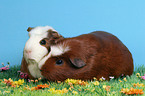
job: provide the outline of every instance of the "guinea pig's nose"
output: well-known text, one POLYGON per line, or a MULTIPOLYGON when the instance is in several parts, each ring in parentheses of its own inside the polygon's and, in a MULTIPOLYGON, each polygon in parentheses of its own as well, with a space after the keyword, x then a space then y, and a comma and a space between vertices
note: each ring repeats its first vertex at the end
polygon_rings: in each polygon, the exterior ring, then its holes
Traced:
POLYGON ((33 51, 30 50, 25 50, 26 53, 29 54, 33 51))

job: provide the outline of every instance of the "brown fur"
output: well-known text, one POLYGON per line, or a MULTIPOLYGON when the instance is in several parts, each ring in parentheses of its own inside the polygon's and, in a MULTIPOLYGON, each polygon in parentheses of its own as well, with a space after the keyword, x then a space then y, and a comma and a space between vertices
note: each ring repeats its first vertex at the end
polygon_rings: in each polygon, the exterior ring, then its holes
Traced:
POLYGON ((105 79, 109 80, 109 76, 113 76, 117 78, 123 74, 126 75, 131 75, 133 72, 133 61, 132 56, 128 49, 127 48, 118 38, 111 34, 105 32, 97 31, 92 33, 91 33, 72 38, 66 38, 62 40, 61 40, 56 44, 63 44, 70 47, 70 50, 60 56, 54 56, 48 59, 42 67, 41 70, 43 76, 47 79, 51 81, 55 81, 58 80, 63 81, 68 78, 78 79, 85 80, 90 80, 94 78, 92 77, 96 77, 98 79, 102 77, 107 78, 105 79), (59 65, 55 65, 57 60, 63 60, 63 64, 59 65))
POLYGON ((34 27, 28 27, 27 31, 30 32, 33 28, 34 27))
POLYGON ((30 74, 30 73, 28 69, 28 64, 25 59, 23 56, 21 64, 21 70, 20 68, 21 72, 26 73, 28 74, 28 78, 33 79, 35 78, 30 74))
MULTIPOLYGON (((50 30, 48 30, 48 34, 49 33, 47 37, 47 38, 42 39, 46 41, 46 44, 45 45, 41 45, 47 48, 48 49, 48 53, 47 56, 49 54, 50 50, 50 41, 52 43, 59 40, 63 39, 64 37, 57 33, 57 32, 50 30), (57 38, 56 39, 56 37, 57 37, 57 38)), ((26 73, 28 74, 28 78, 33 79, 35 78, 30 74, 28 67, 29 65, 26 61, 24 57, 22 59, 21 66, 21 70, 20 68, 21 72, 26 73)), ((27 30, 29 32, 34 28, 29 27, 27 30)))

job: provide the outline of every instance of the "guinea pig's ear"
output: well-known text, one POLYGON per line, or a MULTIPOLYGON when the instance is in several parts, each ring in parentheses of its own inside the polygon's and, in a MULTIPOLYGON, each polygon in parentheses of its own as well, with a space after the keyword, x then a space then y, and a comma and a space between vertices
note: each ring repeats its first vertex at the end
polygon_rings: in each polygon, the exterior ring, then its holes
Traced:
POLYGON ((28 27, 27 31, 30 32, 33 28, 32 27, 28 27))
POLYGON ((70 58, 71 63, 77 68, 81 68, 85 66, 86 65, 84 61, 78 58, 70 58))
POLYGON ((48 32, 48 37, 50 41, 50 44, 53 45, 60 41, 61 40, 65 38, 57 32, 50 29, 49 31, 48 29, 49 34, 48 32))

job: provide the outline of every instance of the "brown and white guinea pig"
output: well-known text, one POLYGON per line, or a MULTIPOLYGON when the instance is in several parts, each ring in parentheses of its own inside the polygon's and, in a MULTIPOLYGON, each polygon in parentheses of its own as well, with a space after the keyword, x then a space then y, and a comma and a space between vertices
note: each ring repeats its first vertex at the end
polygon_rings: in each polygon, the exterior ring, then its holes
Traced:
POLYGON ((41 69, 38 67, 42 64, 41 63, 45 62, 46 59, 44 59, 49 57, 50 48, 49 46, 50 39, 51 41, 52 43, 52 40, 51 39, 56 40, 56 41, 63 38, 62 36, 55 31, 52 27, 48 26, 43 26, 45 27, 40 26, 38 27, 33 28, 29 27, 27 30, 29 33, 29 38, 25 45, 23 53, 23 57, 21 65, 21 71, 28 74, 28 78, 32 79, 41 77, 42 79, 43 77, 39 69, 41 69))
POLYGON ((132 56, 129 50, 128 49, 118 38, 111 34, 106 32, 101 31, 97 31, 89 34, 79 35, 81 36, 70 38, 65 38, 60 40, 60 41, 53 45, 51 45, 50 57, 47 59, 45 63, 40 66, 40 70, 43 76, 47 79, 51 81, 56 81, 58 80, 63 81, 68 78, 85 80, 89 80, 93 79, 94 76, 98 79, 102 77, 106 78, 108 81, 110 76, 115 76, 113 77, 117 78, 123 74, 126 75, 131 75, 133 72, 133 61, 132 56))

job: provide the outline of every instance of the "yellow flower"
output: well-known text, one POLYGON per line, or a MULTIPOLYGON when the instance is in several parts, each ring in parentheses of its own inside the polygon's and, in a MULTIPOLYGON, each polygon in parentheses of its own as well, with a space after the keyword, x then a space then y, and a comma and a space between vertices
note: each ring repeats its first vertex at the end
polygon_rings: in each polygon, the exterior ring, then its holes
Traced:
POLYGON ((76 91, 72 91, 73 94, 78 94, 78 92, 76 91))
POLYGON ((97 78, 95 77, 92 79, 97 80, 97 78))
POLYGON ((76 84, 76 80, 74 79, 67 79, 66 78, 65 83, 69 83, 76 84))
POLYGON ((30 90, 30 87, 27 85, 28 86, 24 87, 24 90, 30 90))
POLYGON ((137 78, 138 77, 142 77, 140 75, 140 73, 136 73, 137 78))
POLYGON ((142 82, 141 84, 137 83, 135 84, 134 82, 133 86, 135 87, 139 86, 137 87, 144 87, 145 86, 142 82))
POLYGON ((123 82, 123 81, 119 79, 119 82, 123 82))
POLYGON ((112 94, 116 94, 115 90, 114 92, 113 90, 112 94))
POLYGON ((101 81, 105 81, 105 79, 106 78, 102 77, 98 80, 101 81))
POLYGON ((106 87, 106 85, 103 85, 104 90, 106 87))
POLYGON ((123 79, 126 83, 127 79, 126 78, 123 79))
POLYGON ((23 85, 24 81, 24 79, 20 79, 17 81, 12 82, 12 87, 17 87, 15 86, 20 87, 18 86, 23 85))
POLYGON ((57 90, 54 89, 56 88, 50 88, 49 92, 53 93, 54 94, 59 94, 61 93, 57 90))
POLYGON ((94 82, 93 83, 93 84, 98 86, 100 84, 98 83, 100 82, 96 81, 94 82))
POLYGON ((63 88, 65 89, 62 89, 62 93, 67 93, 68 92, 67 88, 63 88))
POLYGON ((76 84, 81 85, 87 85, 89 83, 81 80, 71 79, 67 79, 66 78, 65 83, 69 83, 67 84, 71 85, 73 84, 78 85, 76 84))
POLYGON ((95 90, 95 88, 90 91, 92 92, 96 91, 95 90))
POLYGON ((71 86, 68 90, 72 91, 72 90, 71 86))
POLYGON ((50 88, 48 91, 54 94, 61 94, 69 92, 68 91, 66 88, 65 88, 61 90, 55 90, 55 88, 50 88))
POLYGON ((21 93, 24 91, 20 90, 21 93))
POLYGON ((3 91, 6 93, 10 93, 10 91, 3 91))
POLYGON ((31 91, 35 90, 35 87, 33 87, 32 86, 31 91))
POLYGON ((121 93, 128 93, 129 91, 129 89, 127 88, 122 88, 121 91, 121 93))

